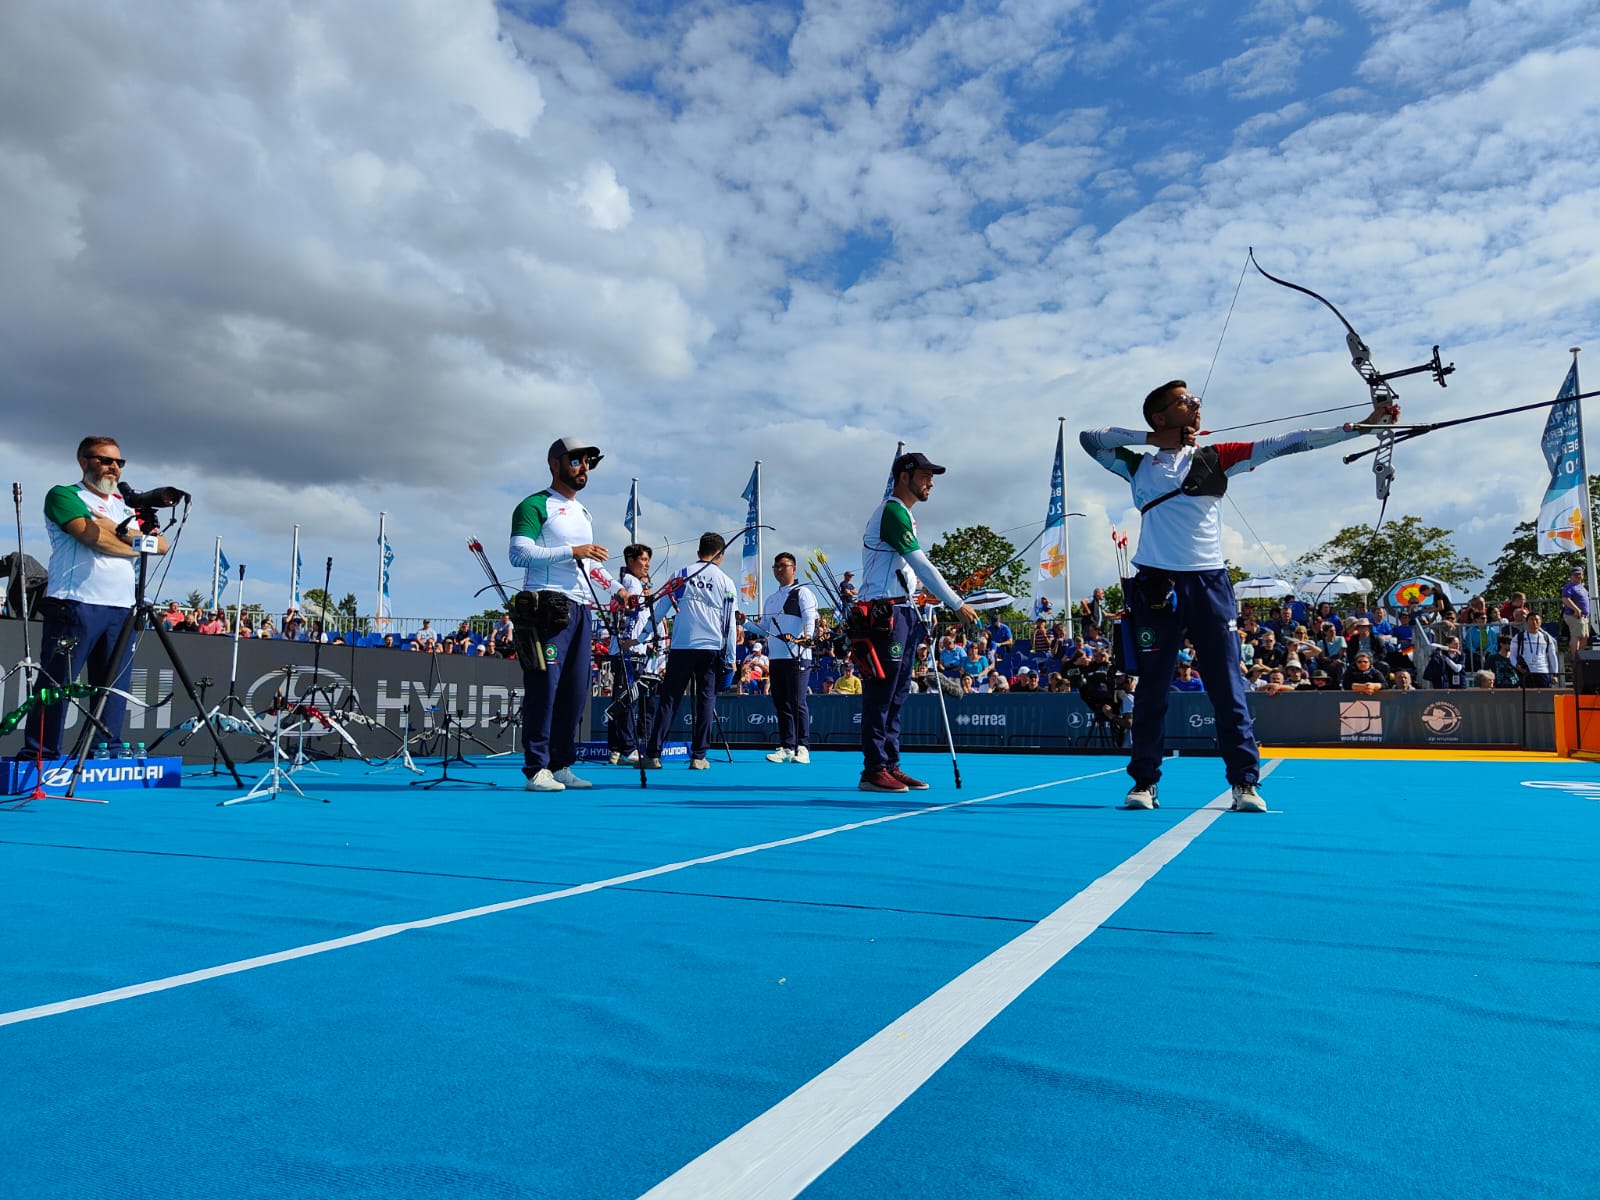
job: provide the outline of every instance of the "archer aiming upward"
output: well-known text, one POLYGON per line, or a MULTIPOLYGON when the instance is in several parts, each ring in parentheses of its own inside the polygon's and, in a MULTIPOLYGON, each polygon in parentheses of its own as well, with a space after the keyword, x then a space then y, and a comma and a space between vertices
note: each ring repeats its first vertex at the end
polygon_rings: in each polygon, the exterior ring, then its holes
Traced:
POLYGON ((1135 695, 1132 729, 1133 747, 1128 771, 1133 780, 1124 808, 1155 809, 1164 747, 1164 722, 1175 663, 1185 632, 1194 641, 1197 664, 1214 708, 1217 734, 1235 811, 1264 812, 1267 807, 1258 792, 1259 756, 1240 672, 1236 601, 1225 565, 1220 534, 1220 506, 1229 476, 1250 470, 1274 458, 1338 444, 1398 418, 1398 405, 1379 403, 1363 421, 1334 428, 1302 430, 1252 442, 1223 442, 1197 447, 1201 402, 1180 379, 1152 390, 1142 404, 1149 431, 1108 428, 1080 432, 1081 446, 1104 467, 1128 481, 1142 518, 1133 579, 1124 581, 1127 614, 1124 637, 1132 626, 1135 653, 1130 671, 1142 677, 1135 695), (1131 446, 1155 446, 1155 453, 1135 452, 1131 446))

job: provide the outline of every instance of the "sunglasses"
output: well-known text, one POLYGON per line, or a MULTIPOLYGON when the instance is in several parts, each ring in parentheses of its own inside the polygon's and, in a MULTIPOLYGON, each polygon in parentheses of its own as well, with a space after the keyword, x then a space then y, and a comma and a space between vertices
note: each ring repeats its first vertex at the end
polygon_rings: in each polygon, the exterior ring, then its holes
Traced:
POLYGON ((568 466, 573 470, 583 467, 594 468, 603 456, 599 454, 590 454, 585 456, 573 456, 568 459, 568 466))
POLYGON ((87 461, 98 464, 102 466, 115 466, 120 469, 126 465, 126 458, 117 458, 93 454, 88 454, 84 456, 87 461))

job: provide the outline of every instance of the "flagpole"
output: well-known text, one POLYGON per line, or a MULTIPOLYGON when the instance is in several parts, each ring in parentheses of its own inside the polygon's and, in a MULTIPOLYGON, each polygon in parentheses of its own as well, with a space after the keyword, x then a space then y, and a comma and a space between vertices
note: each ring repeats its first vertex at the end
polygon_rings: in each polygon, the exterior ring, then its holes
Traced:
MULTIPOLYGON (((1064 558, 1064 578, 1066 626, 1067 638, 1072 638, 1073 621, 1073 605, 1070 566, 1070 521, 1063 515, 1062 543, 1064 558)), ((1058 417, 1058 448, 1064 447, 1064 426, 1066 417, 1058 417)), ((1063 508, 1065 505, 1066 475, 1065 468, 1065 457, 1063 452, 1062 458, 1063 472, 1063 508)))
MULTIPOLYGON (((386 512, 380 511, 377 565, 377 599, 375 607, 375 615, 381 618, 387 615, 384 604, 384 576, 385 566, 384 562, 386 541, 386 512)), ((382 628, 380 622, 375 619, 374 628, 382 628)))
POLYGON ((633 477, 631 483, 627 526, 629 534, 629 544, 636 544, 638 540, 637 533, 637 514, 638 508, 637 493, 638 477, 633 477))
POLYGON ((762 576, 764 564, 762 531, 759 527, 760 518, 761 476, 762 459, 755 461, 755 476, 756 518, 758 525, 756 531, 756 592, 754 608, 758 615, 762 610, 762 576))
POLYGON ((219 536, 215 538, 213 573, 213 586, 211 608, 213 615, 221 603, 219 597, 220 591, 221 557, 220 544, 221 540, 219 536))
POLYGON ((300 556, 299 551, 300 525, 296 523, 293 527, 293 537, 290 578, 290 597, 288 605, 289 609, 298 609, 299 601, 298 589, 300 556))

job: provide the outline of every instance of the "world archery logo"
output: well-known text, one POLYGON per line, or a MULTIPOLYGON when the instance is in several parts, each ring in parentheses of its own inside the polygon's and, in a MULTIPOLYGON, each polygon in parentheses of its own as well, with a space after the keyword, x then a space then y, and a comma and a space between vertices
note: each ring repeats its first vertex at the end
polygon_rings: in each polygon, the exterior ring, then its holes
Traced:
POLYGON ((549 645, 544 646, 544 654, 548 663, 555 663, 558 656, 557 646, 549 645))
POLYGON ((898 642, 894 642, 889 646, 890 657, 897 660, 901 658, 903 653, 903 648, 902 644, 898 642))
POLYGON ((1340 737, 1341 741, 1381 742, 1383 733, 1380 702, 1371 699, 1339 703, 1340 737))
POLYGON ((1147 629, 1140 629, 1138 632, 1138 639, 1140 647, 1145 650, 1153 648, 1155 637, 1153 630, 1147 629))

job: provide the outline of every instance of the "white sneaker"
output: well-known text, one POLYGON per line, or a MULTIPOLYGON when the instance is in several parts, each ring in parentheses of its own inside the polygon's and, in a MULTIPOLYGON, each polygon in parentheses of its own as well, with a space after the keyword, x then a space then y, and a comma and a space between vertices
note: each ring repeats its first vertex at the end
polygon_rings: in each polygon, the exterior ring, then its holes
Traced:
POLYGON ((795 761, 795 752, 785 747, 780 747, 775 751, 766 755, 766 760, 773 763, 787 763, 795 761))
POLYGON ((1152 783, 1145 785, 1136 785, 1130 789, 1126 796, 1122 807, 1127 810, 1148 810, 1160 807, 1157 795, 1157 784, 1152 783))
POLYGON ((555 772, 554 778, 558 783, 567 788, 580 789, 587 789, 593 786, 592 782, 584 779, 576 775, 570 766, 555 772))
POLYGON ((689 769, 694 770, 708 770, 710 766, 709 761, 704 758, 695 758, 690 760, 689 769))
POLYGON ((543 768, 527 780, 525 790, 539 792, 553 792, 565 790, 566 785, 558 780, 548 768, 543 768))
POLYGON ((658 757, 650 757, 648 756, 643 759, 642 765, 643 769, 650 770, 658 770, 662 769, 662 760, 658 757))
POLYGON ((800 746, 793 751, 792 762, 799 764, 809 764, 811 760, 808 747, 800 746))
POLYGON ((639 766, 640 758, 640 752, 636 749, 628 754, 625 760, 628 765, 635 767, 639 766))
POLYGON ((1233 785, 1231 811, 1244 812, 1265 813, 1267 809, 1266 803, 1259 794, 1255 785, 1249 784, 1233 785))
POLYGON ((622 761, 622 756, 620 752, 616 751, 609 752, 608 760, 610 765, 619 765, 622 761))

